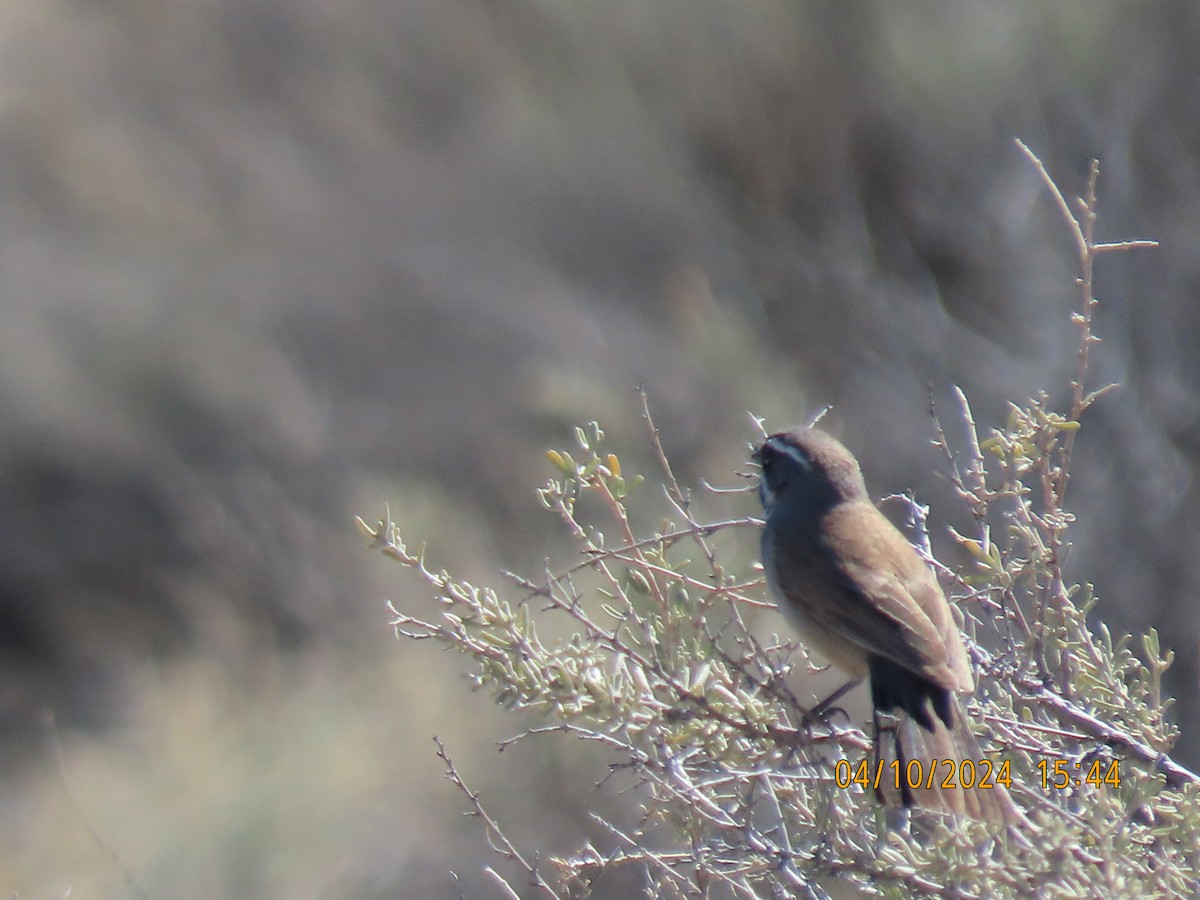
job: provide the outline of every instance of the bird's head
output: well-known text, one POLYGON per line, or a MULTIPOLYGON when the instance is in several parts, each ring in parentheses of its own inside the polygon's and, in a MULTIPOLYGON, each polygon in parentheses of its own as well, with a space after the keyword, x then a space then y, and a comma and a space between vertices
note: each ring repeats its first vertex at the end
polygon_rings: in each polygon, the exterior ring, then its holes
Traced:
POLYGON ((812 428, 804 428, 770 435, 752 456, 762 469, 759 491, 764 510, 769 516, 778 503, 796 504, 796 510, 823 511, 841 502, 868 499, 867 491, 858 463, 846 447, 825 432, 812 428))

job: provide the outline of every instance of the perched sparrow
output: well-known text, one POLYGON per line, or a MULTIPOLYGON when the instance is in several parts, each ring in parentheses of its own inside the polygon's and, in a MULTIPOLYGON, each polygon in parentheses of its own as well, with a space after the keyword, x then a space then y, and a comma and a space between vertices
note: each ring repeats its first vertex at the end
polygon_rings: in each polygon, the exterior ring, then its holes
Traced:
MULTIPOLYGON (((969 760, 978 767, 983 756, 966 723, 957 697, 974 691, 974 682, 962 640, 948 604, 934 574, 902 534, 871 502, 857 461, 842 444, 824 432, 810 428, 770 435, 754 455, 761 468, 760 495, 766 516, 762 539, 762 559, 767 581, 782 611, 809 645, 857 682, 869 677, 875 720, 876 756, 879 760, 879 713, 896 713, 895 750, 902 774, 908 760, 919 760, 925 781, 932 765, 939 764, 935 785, 911 788, 901 776, 900 801, 1005 825, 1028 824, 1003 786, 962 788, 955 776, 952 787, 940 787, 949 764, 969 760)), ((882 780, 894 789, 894 776, 890 767, 882 780)))

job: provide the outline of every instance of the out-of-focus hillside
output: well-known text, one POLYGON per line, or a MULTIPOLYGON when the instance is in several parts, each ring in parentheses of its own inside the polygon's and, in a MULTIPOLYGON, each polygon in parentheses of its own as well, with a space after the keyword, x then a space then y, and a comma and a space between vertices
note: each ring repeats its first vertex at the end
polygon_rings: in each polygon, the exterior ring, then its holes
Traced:
POLYGON ((724 479, 744 456, 749 409, 787 426, 825 405, 879 494, 914 486, 939 530, 956 516, 929 446, 928 399, 963 385, 984 428, 1038 388, 1064 391, 1074 370, 1071 244, 1012 138, 1025 138, 1072 193, 1081 190, 1089 158, 1102 158, 1100 238, 1157 237, 1159 251, 1105 257, 1098 272, 1096 378, 1123 384, 1088 416, 1071 488, 1077 577, 1097 583, 1100 615, 1118 630, 1158 627, 1175 651, 1182 761, 1197 765, 1200 520, 1194 476, 1200 456, 1200 66, 1200 9, 1189 3, 923 4, 777 2, 689 4, 319 0, 121 0, 87 3, 25 1, 0 6, 0 722, 6 765, 0 796, 0 889, 22 896, 112 896, 135 891, 168 897, 445 896, 483 891, 484 842, 441 774, 428 737, 438 732, 531 848, 567 849, 590 828, 574 769, 604 773, 599 760, 496 753, 489 743, 514 729, 460 678, 458 660, 391 640, 382 598, 417 590, 364 551, 351 519, 389 505, 410 536, 428 539, 431 557, 484 582, 501 567, 534 568, 563 546, 531 492, 546 476, 541 448, 567 442, 574 422, 599 418, 634 459, 645 447, 634 385, 645 384, 681 478, 724 479))

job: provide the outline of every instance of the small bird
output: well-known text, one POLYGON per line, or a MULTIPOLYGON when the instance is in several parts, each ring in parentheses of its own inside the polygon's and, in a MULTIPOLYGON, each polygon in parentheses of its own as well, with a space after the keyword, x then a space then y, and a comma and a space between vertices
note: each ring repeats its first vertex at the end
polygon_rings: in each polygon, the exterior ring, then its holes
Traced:
MULTIPOLYGON (((978 767, 984 758, 965 721, 958 697, 973 693, 974 682, 962 639, 935 575, 904 536, 871 502, 858 462, 843 444, 819 429, 807 428, 770 435, 753 455, 762 469, 759 491, 765 514, 761 554, 767 582, 781 609, 807 643, 857 683, 869 678, 874 715, 876 761, 880 750, 880 714, 895 714, 900 721, 892 730, 901 774, 913 758, 922 764, 921 786, 913 789, 901 775, 900 802, 1010 826, 1029 825, 1002 784, 986 787, 940 786, 949 764, 970 760, 978 767), (930 765, 940 765, 934 784, 925 784, 930 765), (907 756, 901 734, 910 736, 907 756)), ((890 767, 882 780, 894 788, 895 779, 890 767)), ((886 803, 884 792, 877 788, 877 798, 886 803)))

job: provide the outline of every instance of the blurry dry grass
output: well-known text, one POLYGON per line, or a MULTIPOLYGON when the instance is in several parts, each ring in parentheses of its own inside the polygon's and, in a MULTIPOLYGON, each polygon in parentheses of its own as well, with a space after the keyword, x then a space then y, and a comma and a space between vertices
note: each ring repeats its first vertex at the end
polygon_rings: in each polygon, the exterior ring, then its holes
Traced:
MULTIPOLYGON (((191 0, 22 3, 0 8, 0 505, 0 714, 6 752, 0 892, 81 897, 95 870, 79 812, 154 896, 389 896, 455 894, 444 860, 474 879, 484 852, 447 793, 425 792, 438 771, 428 736, 483 727, 488 703, 461 711, 453 659, 414 660, 386 640, 383 574, 368 576, 347 522, 383 497, 466 574, 537 567, 551 526, 528 499, 540 447, 560 442, 570 422, 598 417, 625 447, 638 435, 632 385, 646 383, 683 478, 735 466, 747 407, 790 422, 829 402, 881 491, 914 487, 938 509, 951 508, 947 486, 918 480, 933 464, 896 449, 922 446, 927 385, 963 384, 983 425, 1003 420, 1004 401, 1062 381, 1072 365, 1055 295, 1068 272, 1058 225, 1009 141, 1020 133, 1062 172, 1097 154, 1106 161, 1104 221, 1117 233, 1160 236, 1161 251, 1104 273, 1099 380, 1124 384, 1097 415, 1071 493, 1081 523, 1070 564, 1095 577, 1110 623, 1175 636, 1180 725, 1194 735, 1200 514, 1193 474, 1200 445, 1194 249, 1200 239, 1200 91, 1193 59, 1200 23, 1193 4, 1075 3, 1015 8, 945 2, 918 10, 868 3, 705 4, 682 20, 674 10, 630 1, 586 7, 540 3, 191 0), (74 807, 60 803, 39 723, 43 708, 55 710, 74 807)), ((587 828, 554 798, 532 810, 513 792, 529 833, 587 828)), ((475 753, 497 760, 481 734, 475 753)))

